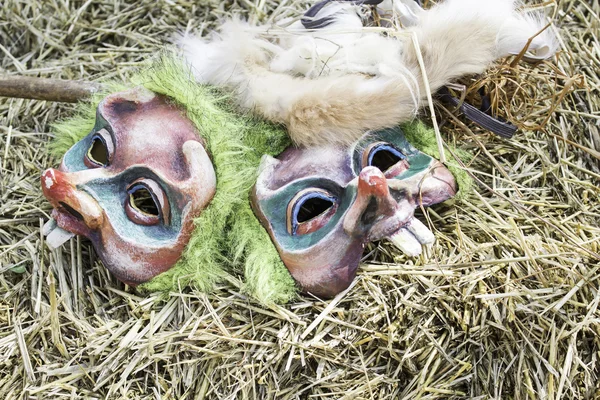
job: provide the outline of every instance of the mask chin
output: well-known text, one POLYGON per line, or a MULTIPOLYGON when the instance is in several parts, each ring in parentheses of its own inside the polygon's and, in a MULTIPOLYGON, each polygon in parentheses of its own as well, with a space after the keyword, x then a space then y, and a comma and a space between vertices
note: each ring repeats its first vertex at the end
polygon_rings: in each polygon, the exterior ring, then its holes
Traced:
POLYGON ((154 277, 170 269, 176 264, 189 240, 189 233, 183 232, 173 241, 167 244, 152 246, 137 242, 133 237, 122 237, 116 234, 111 225, 108 224, 102 228, 101 234, 91 239, 97 253, 105 266, 118 280, 133 286, 149 281, 154 277))

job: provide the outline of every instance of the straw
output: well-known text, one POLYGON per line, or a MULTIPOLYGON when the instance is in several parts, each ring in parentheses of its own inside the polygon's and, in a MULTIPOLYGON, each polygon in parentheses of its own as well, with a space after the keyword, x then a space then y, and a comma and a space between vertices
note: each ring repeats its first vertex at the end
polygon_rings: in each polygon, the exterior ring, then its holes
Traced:
MULTIPOLYGON (((166 296, 142 296, 115 280, 101 264, 87 240, 75 238, 53 253, 46 248, 39 232, 51 209, 41 194, 39 179, 42 170, 60 164, 45 151, 52 136, 48 124, 71 113, 73 105, 16 99, 0 99, 0 396, 4 399, 204 399, 570 399, 599 398, 600 352, 600 261, 594 256, 600 253, 600 80, 599 3, 571 0, 536 4, 552 12, 558 6, 552 30, 560 34, 561 52, 555 59, 532 66, 508 57, 481 77, 467 77, 456 83, 467 86, 465 100, 476 105, 481 86, 491 95, 494 113, 521 128, 512 141, 498 138, 434 101, 443 142, 471 152, 474 158, 463 166, 477 179, 477 191, 462 203, 437 205, 419 217, 432 223, 438 241, 419 258, 407 258, 385 242, 369 244, 354 287, 334 300, 324 301, 306 296, 287 306, 266 308, 239 293, 238 286, 228 282, 206 295, 187 289, 166 296)), ((0 74, 88 81, 118 78, 152 54, 176 32, 197 30, 204 35, 215 27, 218 19, 236 12, 262 23, 307 10, 308 2, 260 0, 194 2, 188 1, 111 1, 5 0, 0 8, 0 74)), ((431 120, 427 109, 421 118, 431 120)))

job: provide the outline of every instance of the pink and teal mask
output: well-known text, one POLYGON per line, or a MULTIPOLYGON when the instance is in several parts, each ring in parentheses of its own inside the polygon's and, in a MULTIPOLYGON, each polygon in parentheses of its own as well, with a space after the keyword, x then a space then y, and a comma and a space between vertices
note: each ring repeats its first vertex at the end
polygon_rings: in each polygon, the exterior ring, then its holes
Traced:
POLYGON ((119 280, 134 285, 142 283, 169 269, 178 261, 194 229, 193 219, 211 202, 216 188, 215 171, 197 129, 181 110, 165 97, 141 88, 109 95, 98 106, 95 125, 91 132, 67 151, 59 169, 47 169, 40 180, 44 194, 54 207, 52 218, 45 228, 50 246, 57 247, 75 233, 90 239, 104 264, 119 280))
POLYGON ((268 156, 263 158, 258 179, 251 196, 254 211, 270 235, 286 267, 303 290, 319 296, 330 297, 344 290, 354 278, 366 243, 387 238, 410 257, 421 254, 422 245, 431 243, 436 239, 431 231, 413 215, 418 206, 428 206, 442 202, 454 196, 458 189, 453 176, 443 164, 416 149, 407 141, 399 127, 368 133, 350 147, 289 148, 276 158, 268 156))

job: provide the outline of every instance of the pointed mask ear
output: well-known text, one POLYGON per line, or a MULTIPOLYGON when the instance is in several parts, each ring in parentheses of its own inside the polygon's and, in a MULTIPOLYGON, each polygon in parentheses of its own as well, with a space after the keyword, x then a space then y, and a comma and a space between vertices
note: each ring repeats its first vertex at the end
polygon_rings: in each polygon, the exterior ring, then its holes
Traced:
POLYGON ((186 188, 199 198, 201 204, 207 205, 214 195, 216 190, 216 176, 214 167, 206 151, 199 141, 189 140, 184 143, 182 148, 189 172, 189 177, 185 184, 186 188))
POLYGON ((258 171, 257 181, 255 186, 256 192, 259 197, 266 196, 272 191, 269 188, 272 181, 273 176, 274 172, 277 166, 282 162, 269 155, 264 155, 261 160, 258 171))

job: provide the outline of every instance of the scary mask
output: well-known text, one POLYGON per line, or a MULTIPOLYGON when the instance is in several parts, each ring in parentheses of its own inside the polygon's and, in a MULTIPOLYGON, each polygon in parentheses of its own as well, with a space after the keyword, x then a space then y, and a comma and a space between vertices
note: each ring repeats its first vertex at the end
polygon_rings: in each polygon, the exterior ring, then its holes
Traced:
POLYGON ((49 245, 56 248, 75 233, 90 239, 103 263, 119 280, 134 285, 145 282, 172 267, 180 257, 194 229, 193 221, 212 199, 216 186, 215 171, 196 128, 181 109, 171 103, 168 98, 140 88, 107 96, 99 105, 94 128, 87 136, 78 142, 65 154, 59 169, 48 169, 42 174, 41 181, 44 194, 53 206, 52 219, 45 228, 49 245))
POLYGON ((422 244, 432 243, 435 239, 431 231, 414 216, 415 207, 439 203, 453 197, 457 190, 455 181, 449 170, 438 161, 420 152, 408 143, 400 128, 368 133, 350 148, 329 147, 309 148, 289 148, 276 159, 265 155, 261 164, 260 175, 251 196, 254 211, 271 236, 285 265, 303 290, 319 296, 330 297, 347 288, 354 277, 366 243, 387 238, 406 254, 412 256, 420 255, 422 244))

